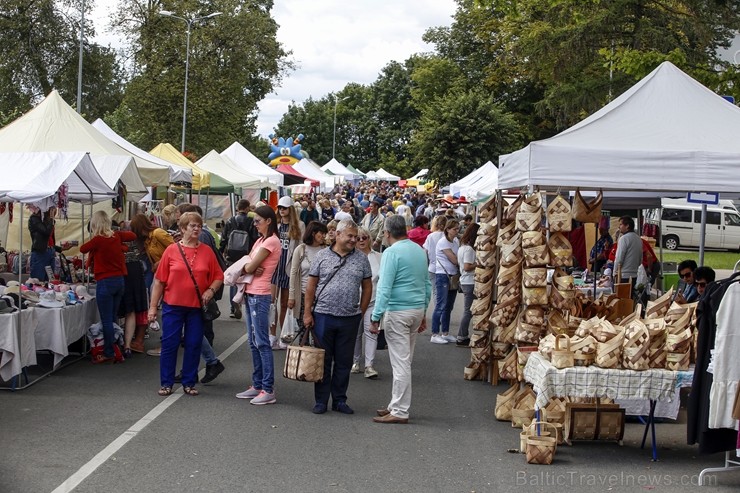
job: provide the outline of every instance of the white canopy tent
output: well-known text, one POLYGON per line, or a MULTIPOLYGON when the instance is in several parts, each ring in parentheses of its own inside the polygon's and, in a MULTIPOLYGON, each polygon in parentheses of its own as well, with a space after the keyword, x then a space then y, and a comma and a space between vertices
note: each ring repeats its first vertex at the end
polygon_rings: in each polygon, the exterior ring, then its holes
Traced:
POLYGON ((320 191, 325 192, 331 190, 335 184, 335 177, 328 174, 321 170, 317 165, 307 158, 303 158, 299 162, 294 164, 293 168, 301 174, 306 177, 320 182, 320 191))
POLYGON ((449 185, 449 193, 454 196, 460 196, 471 197, 474 199, 478 198, 478 193, 487 190, 486 195, 490 195, 496 188, 498 180, 498 169, 490 160, 482 166, 476 169, 461 179, 449 185), (487 184, 491 179, 492 175, 496 177, 492 188, 487 184))
POLYGON ((7 202, 14 201, 26 203, 33 203, 54 195, 64 182, 68 186, 67 195, 70 200, 88 204, 112 198, 116 193, 106 183, 97 171, 88 155, 84 153, 37 152, 36 153, 0 153, 0 167, 5 170, 0 187, 0 201, 7 202), (23 172, 11 172, 11 170, 23 170, 23 172))
MULTIPOLYGON (((78 152, 89 153, 93 163, 110 188, 115 188, 119 178, 126 187, 129 200, 137 201, 148 192, 136 167, 135 158, 102 135, 71 108, 56 91, 52 91, 39 105, 10 124, 0 129, 0 152, 78 152)), ((165 169, 163 185, 168 184, 168 174, 165 169)), ((159 184, 152 181, 146 185, 159 184)))
POLYGON ((374 173, 376 174, 378 178, 377 179, 384 181, 399 181, 400 177, 392 174, 388 172, 382 168, 380 168, 374 173))
POLYGON ((333 158, 319 169, 325 172, 330 172, 337 176, 343 177, 345 181, 355 182, 361 180, 362 176, 352 172, 349 169, 334 158, 333 158))
POLYGON ((664 62, 647 76, 606 106, 581 122, 551 138, 534 142, 514 153, 500 156, 498 188, 506 189, 530 187, 597 190, 602 189, 637 191, 678 192, 692 191, 737 193, 740 188, 740 109, 703 86, 669 62, 664 62))
POLYGON ((215 173, 229 182, 235 187, 245 189, 276 188, 276 185, 267 181, 264 178, 252 175, 242 170, 227 157, 223 157, 216 150, 211 150, 204 156, 195 163, 196 166, 211 173, 215 173))
POLYGON ((235 142, 221 153, 221 156, 229 158, 235 165, 245 171, 249 174, 260 177, 278 186, 284 186, 284 175, 271 168, 270 166, 261 161, 248 150, 238 142, 235 142))
POLYGON ((425 178, 429 171, 427 168, 423 168, 417 173, 413 176, 408 179, 410 180, 421 180, 425 178))
POLYGON ((171 183, 185 183, 192 184, 192 173, 191 169, 171 163, 149 153, 135 146, 119 135, 105 123, 102 119, 98 118, 92 124, 98 131, 122 149, 141 159, 136 163, 140 173, 144 176, 159 176, 163 171, 163 167, 168 170, 168 181, 171 183))
POLYGON ((370 180, 379 180, 380 178, 376 172, 374 171, 368 171, 370 172, 366 173, 366 178, 370 180))

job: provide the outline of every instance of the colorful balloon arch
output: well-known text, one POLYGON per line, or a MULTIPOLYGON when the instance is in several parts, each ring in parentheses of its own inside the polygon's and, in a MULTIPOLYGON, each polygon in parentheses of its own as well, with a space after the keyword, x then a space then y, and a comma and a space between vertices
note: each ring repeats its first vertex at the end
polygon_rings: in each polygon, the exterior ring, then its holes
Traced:
POLYGON ((299 134, 294 140, 292 137, 284 138, 282 137, 278 138, 274 134, 270 134, 270 153, 268 157, 271 166, 275 168, 281 165, 293 165, 305 157, 305 152, 302 151, 300 142, 304 139, 304 134, 299 134))

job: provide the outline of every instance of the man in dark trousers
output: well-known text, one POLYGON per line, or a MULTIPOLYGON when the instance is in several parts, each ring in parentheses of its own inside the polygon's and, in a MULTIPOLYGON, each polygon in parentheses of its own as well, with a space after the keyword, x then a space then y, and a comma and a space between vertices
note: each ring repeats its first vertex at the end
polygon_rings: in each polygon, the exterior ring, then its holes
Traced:
MULTIPOLYGON (((234 263, 250 252, 252 246, 258 238, 258 234, 252 219, 248 214, 250 207, 250 202, 245 199, 240 199, 237 204, 237 213, 225 222, 219 247, 219 249, 230 265, 234 263), (229 239, 233 231, 238 231, 246 233, 247 242, 241 241, 238 250, 233 243, 230 247, 229 245, 229 239)), ((231 310, 230 318, 241 319, 242 314, 240 305, 230 301, 231 310)), ((236 295, 236 286, 230 286, 230 300, 236 295)))

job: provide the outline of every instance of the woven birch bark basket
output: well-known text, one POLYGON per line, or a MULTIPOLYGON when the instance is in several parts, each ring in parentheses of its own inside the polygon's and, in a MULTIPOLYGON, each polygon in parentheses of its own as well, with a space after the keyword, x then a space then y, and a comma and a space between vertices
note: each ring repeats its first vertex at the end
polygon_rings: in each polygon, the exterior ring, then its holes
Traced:
POLYGON ((627 369, 634 370, 648 370, 650 361, 649 358, 650 338, 648 330, 644 323, 641 320, 637 319, 629 322, 625 327, 625 332, 622 350, 622 366, 627 369))
POLYGON ((558 194, 548 205, 546 214, 548 225, 550 232, 567 232, 571 231, 572 223, 572 214, 571 207, 567 200, 558 194))
POLYGON ((561 267, 572 266, 573 260, 573 251, 571 243, 563 233, 551 233, 548 243, 550 261, 550 265, 557 267, 561 267))
POLYGON ((545 235, 539 230, 534 231, 528 231, 522 233, 522 246, 526 248, 536 246, 540 246, 546 244, 545 235))

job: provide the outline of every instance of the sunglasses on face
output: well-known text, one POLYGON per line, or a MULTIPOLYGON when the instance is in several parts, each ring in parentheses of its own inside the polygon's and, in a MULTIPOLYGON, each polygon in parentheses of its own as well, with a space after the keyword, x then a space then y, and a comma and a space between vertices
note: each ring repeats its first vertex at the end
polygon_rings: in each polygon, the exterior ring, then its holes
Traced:
POLYGON ((358 236, 357 239, 359 241, 365 241, 369 239, 369 237, 367 236, 358 236))
POLYGON ((705 288, 707 284, 707 282, 703 281, 698 281, 694 284, 698 287, 705 288))
POLYGON ((685 279, 690 277, 693 274, 690 272, 686 272, 688 273, 679 274, 680 277, 685 279))

